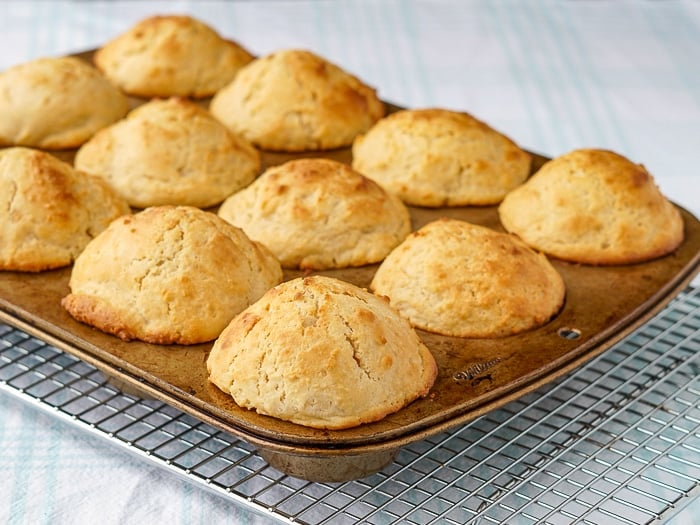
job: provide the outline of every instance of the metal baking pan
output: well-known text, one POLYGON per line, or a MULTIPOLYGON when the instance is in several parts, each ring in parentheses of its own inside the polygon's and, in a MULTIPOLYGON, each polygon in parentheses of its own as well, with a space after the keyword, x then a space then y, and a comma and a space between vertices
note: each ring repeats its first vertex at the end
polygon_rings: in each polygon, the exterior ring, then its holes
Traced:
MULTIPOLYGON (((288 474, 315 481, 342 481, 367 476, 389 463, 402 446, 464 423, 502 405, 562 375, 598 355, 655 314, 690 282, 700 268, 700 221, 681 208, 685 226, 685 240, 673 254, 646 263, 620 266, 596 267, 551 260, 568 287, 564 309, 544 327, 513 336, 494 339, 469 339, 449 337, 418 331, 436 358, 440 372, 428 398, 420 399, 380 421, 341 431, 317 430, 268 417, 240 407, 208 381, 205 363, 211 343, 191 346, 161 346, 134 341, 126 342, 75 321, 59 304, 67 292, 71 267, 34 274, 0 271, 0 319, 50 343, 98 367, 121 386, 158 399, 253 444, 269 463, 288 474)), ((444 215, 502 231, 495 206, 440 209, 410 208, 413 230, 444 215)), ((350 269, 319 272, 366 287, 371 280, 377 265, 350 269)), ((263 152, 263 168, 301 156, 263 152)), ((349 163, 351 156, 349 148, 317 155, 349 163)), ((533 172, 547 159, 534 155, 533 172)), ((301 272, 285 271, 285 280, 300 276, 301 272)), ((74 152, 63 152, 59 156, 70 162, 74 152)))

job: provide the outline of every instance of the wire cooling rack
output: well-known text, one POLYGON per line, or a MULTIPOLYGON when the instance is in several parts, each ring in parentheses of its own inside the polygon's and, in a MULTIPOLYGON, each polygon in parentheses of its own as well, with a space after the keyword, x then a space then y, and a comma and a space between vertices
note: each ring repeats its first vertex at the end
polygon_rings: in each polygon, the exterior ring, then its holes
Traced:
POLYGON ((610 523, 641 524, 662 521, 700 492, 700 289, 688 288, 649 322, 609 350, 572 373, 455 430, 404 447, 391 466, 365 479, 344 483, 313 483, 286 476, 265 463, 250 445, 155 400, 141 399, 114 388, 97 369, 19 330, 0 324, 0 389, 90 433, 104 437, 111 442, 248 508, 284 522, 316 524, 462 523, 610 523))

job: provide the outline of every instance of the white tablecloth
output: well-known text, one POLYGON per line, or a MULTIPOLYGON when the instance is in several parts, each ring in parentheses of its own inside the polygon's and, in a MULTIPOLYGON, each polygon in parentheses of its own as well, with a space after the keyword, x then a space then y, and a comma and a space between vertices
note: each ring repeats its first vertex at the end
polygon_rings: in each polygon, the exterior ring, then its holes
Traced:
MULTIPOLYGON (((137 1, 4 1, 0 5, 0 70, 35 57, 64 54, 94 48, 149 14, 191 13, 259 55, 283 48, 296 47, 314 50, 377 87, 381 98, 408 107, 437 106, 467 111, 492 125, 532 151, 555 156, 579 147, 605 147, 646 165, 665 194, 700 218, 700 1, 531 1, 478 0, 279 1, 137 1)), ((233 504, 166 473, 144 467, 143 462, 13 400, 0 395, 0 523, 105 523, 238 523, 247 520, 266 522, 266 517, 250 516, 233 504)))

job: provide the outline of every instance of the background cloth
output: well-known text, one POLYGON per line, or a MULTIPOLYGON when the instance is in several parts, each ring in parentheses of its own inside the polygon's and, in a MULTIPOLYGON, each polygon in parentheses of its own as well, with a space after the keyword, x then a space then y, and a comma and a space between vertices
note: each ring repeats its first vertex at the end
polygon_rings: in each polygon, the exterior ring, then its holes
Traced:
MULTIPOLYGON (((95 48, 143 18, 156 14, 192 14, 259 56, 283 48, 305 48, 317 52, 377 88, 382 99, 409 108, 437 106, 471 113, 531 151, 554 157, 579 147, 599 147, 614 150, 647 167, 666 196, 700 218, 700 1, 509 0, 207 1, 19 1, 0 2, 0 70, 40 56, 56 56, 95 48)), ((89 435, 84 435, 22 403, 0 396, 0 523, 194 524, 199 523, 267 523, 265 516, 254 515, 171 474, 156 469, 89 435)), ((700 515, 700 504, 684 515, 700 515)), ((674 521, 685 524, 683 515, 674 521)))

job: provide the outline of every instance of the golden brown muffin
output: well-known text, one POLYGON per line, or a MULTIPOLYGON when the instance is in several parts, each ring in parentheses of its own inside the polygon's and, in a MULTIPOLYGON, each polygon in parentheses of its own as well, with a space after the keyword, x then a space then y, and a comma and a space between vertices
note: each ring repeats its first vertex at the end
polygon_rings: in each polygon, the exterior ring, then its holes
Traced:
POLYGON ((386 258, 377 271, 370 287, 377 294, 387 296, 391 304, 416 327, 448 336, 467 337, 502 337, 525 331, 545 324, 561 309, 565 295, 565 285, 560 275, 545 257, 528 247, 516 237, 455 219, 442 219, 430 223, 413 233, 386 258))
POLYGON ((437 366, 430 352, 407 322, 391 309, 386 301, 349 283, 328 277, 314 276, 286 282, 271 290, 232 321, 215 342, 207 361, 211 381, 222 390, 230 394, 239 405, 264 414, 314 428, 343 429, 378 420, 427 394, 437 376, 437 366))
POLYGON ((343 163, 325 159, 315 158, 295 160, 270 168, 247 188, 231 196, 223 203, 218 212, 221 217, 244 230, 249 237, 266 245, 286 268, 324 269, 360 266, 380 261, 407 236, 411 228, 409 212, 399 198, 388 193, 374 182, 359 174, 343 163))
POLYGON ((678 209, 663 196, 645 168, 614 152, 596 149, 581 149, 572 151, 547 163, 525 184, 508 195, 498 209, 501 221, 508 231, 516 234, 531 246, 552 256, 575 262, 598 265, 611 265, 641 262, 668 254, 680 245, 684 236, 683 221, 678 209))
POLYGON ((495 204, 501 201, 507 192, 521 184, 528 177, 532 157, 508 138, 482 122, 465 113, 441 109, 415 109, 396 112, 382 119, 365 134, 357 137, 353 144, 353 168, 376 181, 390 191, 394 192, 406 203, 418 206, 433 207, 495 204))
POLYGON ((78 147, 91 137, 95 132, 123 117, 129 109, 128 99, 92 66, 83 60, 71 57, 37 59, 9 68, 0 74, 0 145, 15 145, 58 150, 78 147))
POLYGON ((69 265, 82 251, 91 239, 105 229, 113 219, 130 212, 128 204, 120 197, 101 179, 75 170, 68 164, 47 153, 23 147, 13 147, 0 150, 0 214, 0 269, 35 272, 69 265))
POLYGON ((205 208, 215 205, 254 180, 260 169, 260 155, 252 145, 226 128, 207 111, 193 102, 182 98, 172 98, 165 100, 153 100, 135 109, 124 119, 101 131, 79 149, 75 158, 75 166, 81 170, 101 176, 129 201, 130 205, 139 208, 162 205, 186 205, 205 208))
POLYGON ((233 131, 241 134, 261 149, 294 152, 324 150, 350 145, 357 134, 365 131, 384 115, 384 105, 377 97, 375 90, 339 67, 313 53, 303 50, 283 50, 255 60, 241 70, 234 80, 215 95, 210 106, 212 113, 233 131))
POLYGON ((233 79, 239 69, 251 61, 254 57, 237 43, 223 38, 213 29, 201 21, 188 16, 167 15, 150 17, 141 21, 97 50, 94 56, 95 65, 116 85, 128 94, 145 98, 179 96, 199 98, 210 96, 233 79))
POLYGON ((137 339, 156 344, 195 344, 215 339, 232 318, 282 280, 282 271, 278 261, 262 246, 249 240, 241 230, 227 223, 214 214, 192 207, 161 206, 149 208, 136 214, 117 219, 88 245, 75 262, 69 284, 71 293, 62 299, 62 305, 75 319, 126 340, 137 339))

